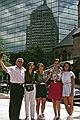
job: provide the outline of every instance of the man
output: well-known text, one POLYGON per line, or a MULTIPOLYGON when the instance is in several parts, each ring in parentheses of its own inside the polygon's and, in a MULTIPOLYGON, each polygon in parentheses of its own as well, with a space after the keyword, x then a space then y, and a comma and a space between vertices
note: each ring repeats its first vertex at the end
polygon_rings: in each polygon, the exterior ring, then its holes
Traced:
POLYGON ((1 56, 0 59, 0 64, 3 70, 6 72, 10 75, 10 97, 9 112, 9 116, 10 120, 19 120, 19 116, 22 102, 24 91, 23 85, 24 83, 25 72, 25 68, 22 66, 24 62, 23 58, 18 58, 16 61, 16 65, 15 66, 11 66, 9 67, 5 66, 3 62, 1 56))

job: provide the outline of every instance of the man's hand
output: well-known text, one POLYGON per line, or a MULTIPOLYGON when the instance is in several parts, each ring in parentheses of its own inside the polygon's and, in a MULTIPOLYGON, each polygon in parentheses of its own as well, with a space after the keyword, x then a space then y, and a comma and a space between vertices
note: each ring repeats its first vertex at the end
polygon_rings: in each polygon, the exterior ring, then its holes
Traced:
POLYGON ((3 53, 0 54, 0 60, 3 56, 3 53))
POLYGON ((0 55, 0 67, 2 63, 2 58, 3 54, 2 52, 0 55))

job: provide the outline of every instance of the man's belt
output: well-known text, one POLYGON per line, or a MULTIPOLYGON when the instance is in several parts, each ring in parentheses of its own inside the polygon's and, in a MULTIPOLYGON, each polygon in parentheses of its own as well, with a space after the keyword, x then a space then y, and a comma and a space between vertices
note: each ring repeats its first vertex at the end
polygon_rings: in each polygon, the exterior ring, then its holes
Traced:
POLYGON ((24 83, 12 83, 10 82, 11 85, 22 86, 23 86, 24 83))

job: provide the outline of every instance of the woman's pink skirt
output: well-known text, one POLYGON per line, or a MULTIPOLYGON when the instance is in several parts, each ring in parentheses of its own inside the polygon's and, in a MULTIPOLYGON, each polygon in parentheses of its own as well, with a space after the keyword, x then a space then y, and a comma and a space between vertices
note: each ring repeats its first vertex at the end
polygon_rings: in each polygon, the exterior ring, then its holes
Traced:
POLYGON ((55 100, 59 100, 60 101, 62 97, 62 83, 58 82, 57 83, 51 82, 49 88, 48 95, 48 99, 49 99, 53 100, 51 99, 55 100))

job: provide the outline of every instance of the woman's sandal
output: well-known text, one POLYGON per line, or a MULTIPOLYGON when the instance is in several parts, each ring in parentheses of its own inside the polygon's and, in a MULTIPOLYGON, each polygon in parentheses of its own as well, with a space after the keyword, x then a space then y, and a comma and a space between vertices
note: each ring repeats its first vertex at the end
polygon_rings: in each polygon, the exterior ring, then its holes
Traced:
POLYGON ((60 117, 57 117, 56 120, 60 120, 60 117))
POLYGON ((56 120, 57 116, 56 118, 55 116, 53 120, 56 120))

